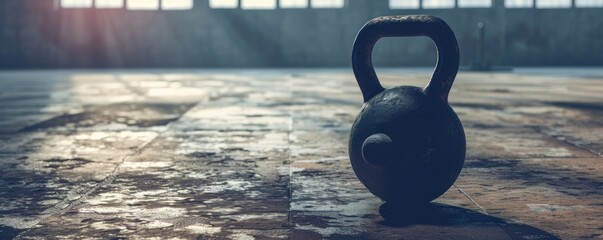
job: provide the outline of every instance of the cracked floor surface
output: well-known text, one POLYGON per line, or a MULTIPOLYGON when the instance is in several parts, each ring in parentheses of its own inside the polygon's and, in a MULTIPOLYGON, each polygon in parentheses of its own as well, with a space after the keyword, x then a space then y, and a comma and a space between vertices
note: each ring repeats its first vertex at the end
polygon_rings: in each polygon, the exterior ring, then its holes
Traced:
MULTIPOLYGON (((556 70, 552 73, 528 70, 503 73, 460 73, 451 94, 450 102, 464 124, 468 144, 467 159, 463 170, 455 185, 419 217, 404 225, 387 224, 378 214, 379 199, 371 195, 355 177, 347 156, 347 140, 351 124, 362 103, 360 92, 350 70, 188 70, 0 71, 0 239, 77 239, 137 238, 152 239, 316 239, 320 238, 363 239, 602 239, 603 230, 603 70, 556 70)), ((379 71, 384 85, 425 85, 431 74, 427 69, 379 71)))

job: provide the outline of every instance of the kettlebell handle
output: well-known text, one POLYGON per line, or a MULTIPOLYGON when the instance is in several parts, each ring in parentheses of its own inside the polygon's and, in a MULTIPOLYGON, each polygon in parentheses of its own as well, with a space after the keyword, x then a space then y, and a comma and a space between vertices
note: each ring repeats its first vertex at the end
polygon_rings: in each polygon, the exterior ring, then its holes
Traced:
POLYGON ((390 16, 374 18, 362 27, 357 36, 354 43, 352 57, 352 63, 355 76, 363 94, 364 102, 366 102, 376 95, 384 90, 379 81, 372 64, 372 51, 374 46, 378 40, 384 37, 427 36, 435 43, 437 50, 437 63, 429 83, 424 89, 427 95, 437 97, 447 103, 449 92, 457 73, 459 65, 459 51, 457 41, 453 32, 449 26, 441 19, 436 17, 425 15, 410 15, 408 16, 390 16))

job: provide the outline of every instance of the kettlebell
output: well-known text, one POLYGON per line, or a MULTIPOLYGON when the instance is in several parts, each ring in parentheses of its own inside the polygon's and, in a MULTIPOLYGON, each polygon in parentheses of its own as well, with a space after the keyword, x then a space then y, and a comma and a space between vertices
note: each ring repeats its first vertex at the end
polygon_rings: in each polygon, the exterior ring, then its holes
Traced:
POLYGON ((408 16, 389 16, 372 19, 361 28, 354 42, 352 57, 353 70, 364 99, 364 103, 352 126, 349 141, 349 155, 355 174, 371 193, 379 197, 385 202, 380 208, 380 213, 385 219, 396 218, 421 208, 447 191, 452 185, 460 173, 465 159, 466 143, 463 127, 458 117, 448 103, 448 96, 459 67, 459 52, 455 35, 449 26, 440 18, 424 15, 412 15, 408 16), (405 36, 427 36, 435 43, 437 50, 437 63, 429 83, 423 88, 412 86, 401 86, 385 89, 381 85, 373 67, 371 56, 373 47, 380 38, 405 36))

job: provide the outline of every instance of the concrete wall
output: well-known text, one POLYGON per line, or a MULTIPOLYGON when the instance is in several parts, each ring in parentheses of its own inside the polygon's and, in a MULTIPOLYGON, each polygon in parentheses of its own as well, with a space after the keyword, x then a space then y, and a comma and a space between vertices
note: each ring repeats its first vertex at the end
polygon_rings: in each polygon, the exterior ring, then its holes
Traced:
MULTIPOLYGON (((495 65, 528 66, 552 65, 575 66, 603 66, 603 8, 581 9, 504 9, 502 0, 494 0, 494 7, 486 9, 451 9, 389 10, 387 0, 350 0, 344 9, 288 9, 266 10, 210 9, 206 0, 195 0, 195 9, 182 11, 129 11, 125 10, 57 9, 55 0, 1 0, 0 5, 0 68, 93 68, 116 67, 340 67, 349 66, 352 42, 359 28, 371 18, 383 15, 429 14, 441 17, 451 25, 457 36, 461 50, 463 65, 469 65, 475 60, 478 43, 476 24, 481 21, 486 22, 486 59, 495 65)), ((377 66, 425 66, 433 64, 436 56, 433 44, 426 38, 394 38, 381 40, 375 49, 374 60, 377 66)))

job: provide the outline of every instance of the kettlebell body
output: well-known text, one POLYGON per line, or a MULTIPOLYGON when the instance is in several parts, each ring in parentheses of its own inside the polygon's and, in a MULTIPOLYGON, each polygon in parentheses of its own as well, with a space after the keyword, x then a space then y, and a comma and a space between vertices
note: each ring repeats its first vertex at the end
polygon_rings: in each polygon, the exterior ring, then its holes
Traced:
MULTIPOLYGON (((352 127, 349 142, 349 154, 352 166, 359 180, 375 195, 381 198, 392 209, 402 210, 411 209, 434 200, 450 188, 458 176, 464 163, 466 147, 464 132, 461 122, 447 101, 449 91, 458 70, 459 54, 457 43, 452 31, 444 21, 435 17, 420 15, 402 16, 382 17, 371 20, 363 27, 356 38, 352 60, 355 75, 363 94, 365 102, 352 127), (438 62, 431 80, 425 88, 410 86, 402 86, 386 89, 381 86, 372 65, 371 56, 372 48, 378 39, 390 36, 428 36, 434 41, 438 50, 438 62)), ((392 215, 384 213, 382 205, 381 214, 387 218, 392 215)))

